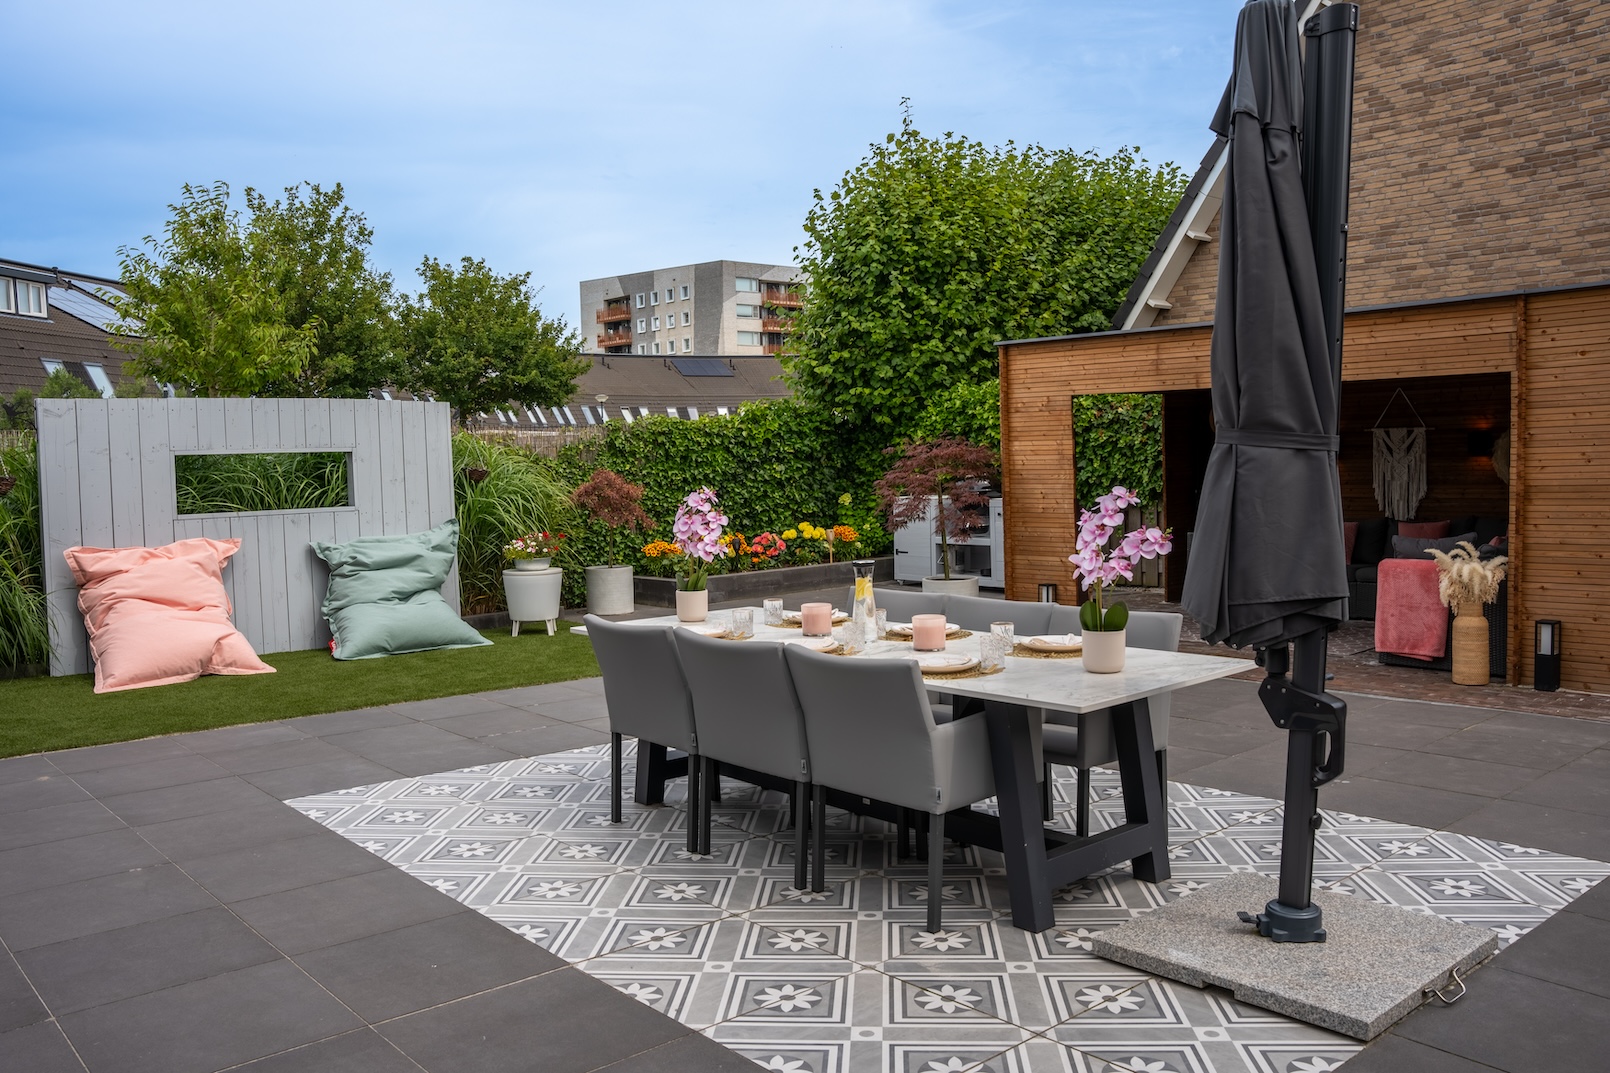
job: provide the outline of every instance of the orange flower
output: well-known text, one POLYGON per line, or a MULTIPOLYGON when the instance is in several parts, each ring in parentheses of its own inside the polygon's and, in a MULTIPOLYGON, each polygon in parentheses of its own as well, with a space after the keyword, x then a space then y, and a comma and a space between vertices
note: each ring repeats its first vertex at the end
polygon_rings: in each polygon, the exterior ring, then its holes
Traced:
POLYGON ((833 528, 833 536, 835 540, 850 543, 858 541, 858 534, 855 529, 847 525, 835 525, 833 528))

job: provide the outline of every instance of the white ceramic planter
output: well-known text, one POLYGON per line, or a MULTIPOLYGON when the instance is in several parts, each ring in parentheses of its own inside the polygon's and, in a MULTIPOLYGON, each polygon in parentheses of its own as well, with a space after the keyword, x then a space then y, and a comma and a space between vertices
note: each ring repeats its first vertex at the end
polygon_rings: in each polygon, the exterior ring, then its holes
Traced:
POLYGON ((631 566, 590 566, 585 568, 587 595, 587 609, 590 613, 600 615, 619 615, 632 613, 635 609, 633 593, 633 572, 631 566))
POLYGON ((708 590, 689 591, 678 589, 676 593, 676 613, 679 621, 690 622, 701 622, 706 619, 708 612, 708 590))
POLYGON ((514 569, 518 571, 531 572, 545 570, 551 568, 551 557, 514 560, 514 569))
POLYGON ((1123 670, 1125 658, 1125 645, 1127 630, 1109 631, 1095 631, 1085 630, 1082 634, 1082 661, 1085 670, 1092 673, 1115 673, 1123 670))
POLYGON ((554 567, 545 570, 522 569, 509 570, 503 573, 508 610, 512 625, 512 636, 518 636, 521 622, 544 622, 549 636, 555 633, 560 606, 563 571, 554 567))
POLYGON ((954 575, 948 580, 941 575, 930 576, 923 578, 921 588, 924 593, 935 593, 951 595, 977 596, 979 592, 979 577, 975 575, 954 575))

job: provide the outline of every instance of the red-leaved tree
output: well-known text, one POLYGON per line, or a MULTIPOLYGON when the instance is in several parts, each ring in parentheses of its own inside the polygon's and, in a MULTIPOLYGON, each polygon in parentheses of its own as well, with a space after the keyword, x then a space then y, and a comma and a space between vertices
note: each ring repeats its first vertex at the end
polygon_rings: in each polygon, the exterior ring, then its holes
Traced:
POLYGON ((608 566, 616 566, 618 561, 618 541, 622 529, 640 531, 653 527, 653 521, 640 505, 646 490, 643 485, 632 483, 611 470, 601 469, 594 472, 588 481, 577 487, 571 497, 572 503, 592 519, 606 526, 608 534, 606 543, 608 566))
POLYGON ((997 459, 994 451, 954 436, 887 448, 886 453, 899 456, 895 463, 873 487, 893 530, 926 517, 928 497, 937 497, 935 531, 941 541, 943 577, 950 580, 950 543, 967 543, 971 530, 986 520, 988 483, 997 475, 997 459))

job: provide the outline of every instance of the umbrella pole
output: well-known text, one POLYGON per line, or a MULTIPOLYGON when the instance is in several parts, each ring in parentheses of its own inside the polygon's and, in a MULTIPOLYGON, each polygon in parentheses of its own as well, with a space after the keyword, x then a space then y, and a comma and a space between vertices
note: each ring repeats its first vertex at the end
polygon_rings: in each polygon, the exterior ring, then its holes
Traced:
POLYGON ((1280 880, 1277 899, 1268 903, 1263 914, 1239 913, 1244 922, 1256 924, 1261 934, 1277 942, 1324 942, 1323 910, 1311 901, 1315 831, 1319 828, 1318 788, 1341 773, 1343 767, 1346 703, 1324 691, 1328 630, 1321 628, 1296 637, 1292 651, 1284 644, 1259 651, 1259 661, 1269 673, 1258 692, 1275 725, 1289 732, 1280 880))

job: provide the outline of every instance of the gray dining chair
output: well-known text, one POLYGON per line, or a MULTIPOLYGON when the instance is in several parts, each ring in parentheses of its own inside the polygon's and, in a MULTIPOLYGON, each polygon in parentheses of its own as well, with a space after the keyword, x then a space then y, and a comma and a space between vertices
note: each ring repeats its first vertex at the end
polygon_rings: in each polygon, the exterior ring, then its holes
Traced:
MULTIPOLYGON (((811 767, 804 720, 782 644, 762 642, 738 643, 710 638, 685 629, 673 633, 691 695, 701 759, 706 763, 703 779, 719 779, 718 764, 727 764, 791 782, 795 843, 795 887, 803 890, 806 884, 806 831, 811 767)), ((709 853, 710 814, 707 806, 702 823, 700 852, 709 853)))
POLYGON ((646 742, 686 751, 688 758, 689 853, 701 853, 700 820, 710 807, 703 790, 698 738, 689 691, 671 626, 611 622, 592 614, 583 618, 602 675, 611 733, 611 822, 621 823, 623 735, 636 738, 640 746, 646 742))
MULTIPOLYGON (((886 609, 888 620, 895 622, 910 622, 913 615, 946 613, 947 597, 943 594, 927 593, 899 588, 875 588, 873 597, 875 606, 886 609)), ((851 605, 845 604, 846 609, 851 605)))
MULTIPOLYGON (((1110 709, 1077 716, 1048 713, 1042 732, 1045 808, 1047 819, 1052 815, 1052 766, 1061 765, 1075 768, 1078 778, 1075 805, 1075 835, 1088 836, 1092 798, 1089 773, 1094 766, 1117 762, 1110 709)), ((1180 614, 1164 612, 1132 612, 1128 621, 1126 642, 1129 647, 1178 652, 1183 618, 1180 614)), ((1163 693, 1147 699, 1157 764, 1166 797, 1168 728, 1171 705, 1169 694, 1163 693)), ((1054 621, 1051 632, 1078 632, 1061 630, 1054 621)))
POLYGON ((928 815, 928 929, 934 932, 941 928, 945 814, 989 798, 995 793, 987 729, 982 714, 939 723, 931 710, 917 663, 903 659, 850 659, 817 653, 796 645, 786 649, 812 752, 813 814, 812 827, 812 891, 825 890, 822 842, 825 825, 825 790, 829 788, 928 815))
POLYGON ((987 632, 994 621, 1013 621, 1017 636, 1032 636, 1050 633, 1051 604, 1001 600, 984 597, 950 595, 946 601, 946 614, 948 620, 974 632, 987 632))

